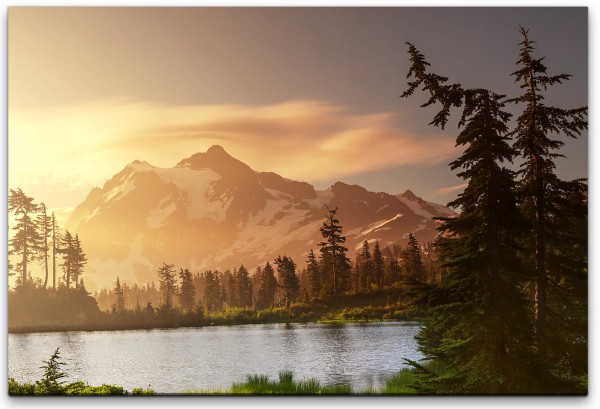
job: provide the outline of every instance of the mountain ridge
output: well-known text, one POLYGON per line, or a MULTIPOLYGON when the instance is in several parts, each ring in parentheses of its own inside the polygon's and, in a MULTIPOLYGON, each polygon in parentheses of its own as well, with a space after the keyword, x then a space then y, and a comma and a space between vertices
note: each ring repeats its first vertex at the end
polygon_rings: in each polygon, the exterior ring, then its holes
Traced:
POLYGON ((100 187, 93 188, 84 201, 75 208, 67 223, 67 229, 80 236, 88 255, 86 282, 91 288, 111 285, 118 274, 122 281, 143 283, 156 280, 156 269, 164 262, 198 271, 233 268, 242 264, 251 269, 281 254, 290 255, 301 268, 310 249, 317 250, 326 205, 339 208, 338 215, 346 236, 351 260, 353 251, 365 240, 381 242, 382 246, 405 242, 407 234, 411 232, 422 242, 432 240, 437 234, 436 227, 440 224, 431 217, 450 216, 456 213, 444 206, 421 199, 408 190, 401 194, 393 195, 383 192, 371 192, 361 186, 337 182, 326 190, 317 190, 309 183, 287 179, 273 172, 256 172, 243 162, 229 155, 222 147, 216 145, 180 161, 173 168, 160 168, 139 160, 132 161, 100 187))

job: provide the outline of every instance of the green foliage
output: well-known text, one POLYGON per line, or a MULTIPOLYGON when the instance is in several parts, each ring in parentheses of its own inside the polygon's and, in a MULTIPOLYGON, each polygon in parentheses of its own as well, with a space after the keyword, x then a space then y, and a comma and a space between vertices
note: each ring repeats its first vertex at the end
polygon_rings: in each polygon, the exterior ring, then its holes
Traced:
POLYGON ((385 385, 382 391, 383 394, 416 394, 417 392, 413 386, 417 381, 417 377, 415 369, 404 368, 396 374, 386 380, 385 385))
POLYGON ((239 395, 249 394, 256 395, 290 395, 294 394, 307 395, 351 394, 352 391, 349 385, 321 386, 319 382, 315 379, 302 380, 298 381, 293 379, 293 373, 290 371, 283 371, 279 373, 279 379, 276 381, 270 381, 268 376, 255 374, 247 376, 246 382, 240 383, 234 383, 230 390, 220 393, 239 395))
POLYGON ((275 262, 277 268, 282 294, 285 301, 286 308, 289 308, 292 303, 295 302, 298 295, 299 287, 300 289, 298 278, 296 274, 296 265, 290 257, 284 256, 278 256, 275 262))
POLYGON ((513 132, 508 129, 510 114, 505 111, 506 97, 485 89, 467 89, 458 84, 448 84, 448 78, 429 72, 429 64, 421 52, 409 43, 410 64, 408 88, 402 96, 407 98, 420 88, 430 95, 423 107, 437 104, 442 107, 431 123, 443 128, 448 121, 451 107, 462 107, 457 144, 465 147, 463 154, 449 165, 467 182, 465 190, 449 206, 461 208, 460 216, 442 219, 439 255, 445 272, 441 282, 419 287, 417 302, 429 307, 425 323, 417 338, 421 350, 430 364, 425 366, 412 361, 417 376, 416 391, 427 393, 580 393, 576 385, 586 372, 578 363, 586 359, 587 332, 585 327, 587 262, 583 252, 587 209, 587 190, 583 182, 562 183, 553 174, 555 152, 564 143, 547 138, 549 133, 562 133, 575 138, 587 125, 587 108, 564 110, 544 106, 541 90, 569 78, 564 75, 549 77, 541 59, 532 58, 533 45, 522 28, 523 39, 518 71, 513 74, 526 92, 522 96, 508 101, 527 104, 513 132), (557 322, 573 322, 572 331, 581 330, 576 337, 569 338, 570 331, 561 332, 557 324, 554 329, 554 356, 549 355, 549 314, 553 311, 557 322), (561 267, 551 279, 549 273, 548 256, 553 249, 561 267), (506 167, 519 153, 525 160, 518 175, 506 167), (571 223, 581 226, 564 235, 558 226, 568 219, 572 215, 571 223), (562 295, 551 311, 549 296, 555 290, 562 295), (560 244, 570 235, 570 248, 551 245, 550 235, 560 244), (534 294, 525 291, 530 281, 534 282, 534 294), (516 136, 514 146, 509 145, 510 136, 516 136), (579 356, 570 361, 571 351, 579 356), (580 207, 577 217, 571 210, 580 207))
POLYGON ((20 384, 13 378, 9 378, 8 383, 8 391, 9 395, 33 395, 35 390, 35 384, 31 384, 27 383, 20 384))
POLYGON ((67 385, 64 389, 64 395, 84 396, 99 395, 123 395, 127 393, 124 391, 123 387, 113 385, 103 384, 99 386, 91 386, 87 384, 82 381, 78 381, 67 385))
POLYGON ((148 389, 138 388, 133 388, 131 394, 134 395, 155 395, 156 393, 153 389, 149 388, 148 389))
POLYGON ((61 366, 65 364, 60 361, 60 355, 59 348, 56 348, 55 352, 53 353, 48 361, 43 361, 44 365, 39 368, 44 370, 43 376, 41 380, 36 382, 35 389, 36 394, 59 394, 62 392, 63 388, 61 379, 67 376, 63 371, 62 373, 61 366))

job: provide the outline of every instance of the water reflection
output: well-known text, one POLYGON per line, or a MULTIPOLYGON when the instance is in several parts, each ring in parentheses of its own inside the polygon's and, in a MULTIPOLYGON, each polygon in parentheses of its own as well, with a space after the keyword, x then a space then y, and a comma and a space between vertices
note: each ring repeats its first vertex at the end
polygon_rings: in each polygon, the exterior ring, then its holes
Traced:
POLYGON ((293 371, 296 379, 316 377, 323 384, 350 383, 355 389, 380 388, 386 378, 404 366, 403 358, 420 359, 414 338, 418 328, 415 324, 389 323, 363 324, 276 324, 167 330, 48 333, 9 335, 9 375, 23 381, 39 380, 41 360, 46 360, 57 346, 61 348, 62 356, 69 365, 67 369, 72 378, 82 379, 92 384, 112 383, 121 385, 128 389, 151 386, 161 393, 178 393, 192 389, 228 388, 232 382, 242 382, 247 374, 260 373, 276 379, 280 370, 288 369, 293 371))

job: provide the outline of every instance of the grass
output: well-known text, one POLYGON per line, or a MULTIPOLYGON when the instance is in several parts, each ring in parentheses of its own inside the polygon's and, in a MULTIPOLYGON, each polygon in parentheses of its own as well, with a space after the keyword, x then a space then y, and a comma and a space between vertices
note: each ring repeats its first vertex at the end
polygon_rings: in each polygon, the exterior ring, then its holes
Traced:
POLYGON ((385 394, 398 395, 406 395, 415 394, 418 392, 411 386, 416 383, 417 379, 416 378, 415 371, 411 368, 403 368, 402 370, 390 378, 387 379, 384 387, 381 393, 385 394))
MULTIPOLYGON (((247 375, 246 380, 240 383, 233 383, 230 389, 190 390, 183 393, 191 395, 348 395, 352 394, 359 395, 413 395, 418 393, 410 386, 416 382, 415 372, 411 369, 405 368, 387 380, 384 386, 380 391, 371 388, 358 391, 352 390, 351 386, 346 384, 334 385, 323 385, 317 380, 313 378, 302 380, 295 380, 292 371, 281 371, 277 380, 272 380, 266 375, 257 374, 247 375)), ((155 391, 151 389, 134 388, 130 393, 119 386, 105 384, 98 386, 89 386, 81 380, 61 387, 58 392, 50 393, 39 387, 39 383, 29 384, 25 383, 21 384, 10 377, 8 384, 9 395, 50 395, 48 394, 75 396, 116 395, 156 395, 155 391)))
POLYGON ((188 391, 187 394, 214 395, 328 395, 351 394, 353 389, 348 385, 321 385, 319 381, 315 379, 301 380, 294 380, 292 371, 281 371, 277 380, 271 381, 268 376, 259 374, 247 375, 246 381, 241 383, 234 383, 230 389, 223 390, 219 389, 194 391, 188 391))

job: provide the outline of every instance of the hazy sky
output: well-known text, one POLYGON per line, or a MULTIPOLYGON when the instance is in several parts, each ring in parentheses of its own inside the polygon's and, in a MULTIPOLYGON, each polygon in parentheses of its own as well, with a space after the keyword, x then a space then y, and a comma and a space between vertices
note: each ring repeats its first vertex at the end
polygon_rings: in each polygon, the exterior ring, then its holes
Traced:
MULTIPOLYGON (((462 183, 446 166, 461 152, 455 148, 456 121, 443 132, 428 125, 433 111, 418 108, 425 96, 400 99, 409 65, 405 41, 414 43, 427 55, 433 70, 469 87, 487 87, 513 96, 519 92, 511 77, 519 48, 518 25, 530 28, 530 38, 537 41, 537 56, 545 56, 550 73, 571 73, 574 79, 554 89, 546 102, 569 108, 588 104, 588 17, 586 8, 311 8, 307 9, 119 8, 13 8, 9 10, 8 48, 9 144, 9 187, 18 187, 51 207, 71 207, 81 202, 93 186, 99 186, 135 158, 163 167, 173 166, 180 160, 217 143, 256 170, 271 171, 324 188, 338 180, 360 184, 372 190, 395 193, 410 189, 429 200, 445 203, 456 195, 462 183)), ((587 177, 587 132, 581 139, 568 142, 565 152, 570 158, 560 162, 558 170, 563 178, 587 177)))

